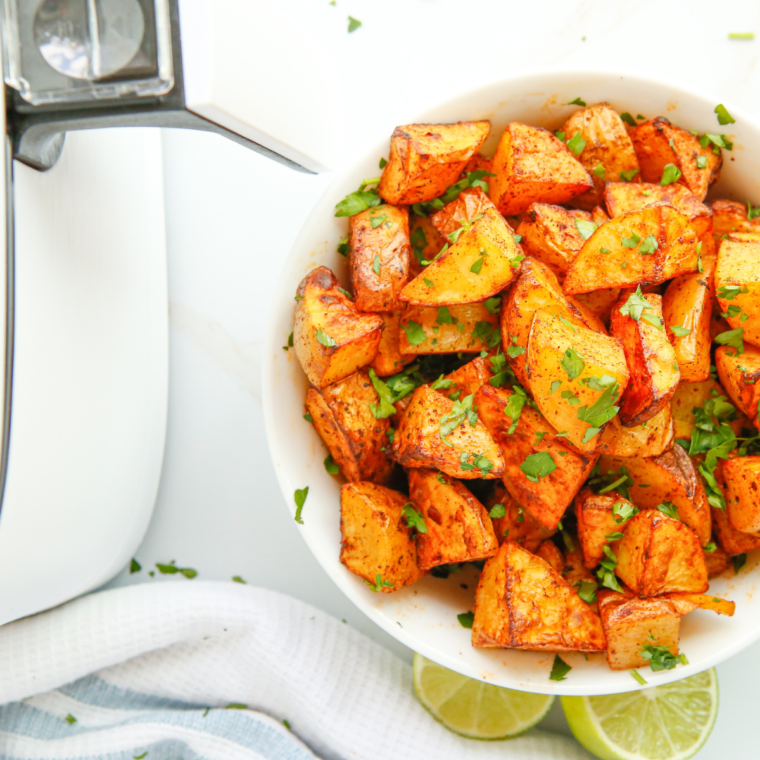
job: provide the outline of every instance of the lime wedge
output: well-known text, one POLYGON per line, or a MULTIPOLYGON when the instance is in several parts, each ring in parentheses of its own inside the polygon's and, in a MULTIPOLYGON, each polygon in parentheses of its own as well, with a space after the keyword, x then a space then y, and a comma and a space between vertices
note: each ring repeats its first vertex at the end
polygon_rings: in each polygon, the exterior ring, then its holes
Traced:
POLYGON ((476 680, 447 669, 415 653, 413 670, 415 692, 423 706, 448 729, 465 737, 483 740, 495 740, 513 738, 534 726, 549 712, 554 696, 525 693, 499 687, 476 680))
POLYGON ((562 705, 571 729, 577 740, 592 753, 603 760, 685 760, 692 757, 702 748, 713 728, 718 711, 718 682, 715 670, 711 669, 694 676, 664 685, 624 694, 590 697, 561 697, 562 705))

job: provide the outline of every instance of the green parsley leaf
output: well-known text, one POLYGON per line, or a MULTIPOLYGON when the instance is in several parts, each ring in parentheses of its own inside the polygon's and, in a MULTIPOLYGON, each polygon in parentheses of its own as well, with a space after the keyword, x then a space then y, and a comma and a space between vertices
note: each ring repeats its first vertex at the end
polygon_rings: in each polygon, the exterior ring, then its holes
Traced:
POLYGON ((451 412, 442 416, 440 420, 440 437, 447 445, 451 445, 446 439, 452 432, 467 420, 472 428, 476 426, 478 417, 477 412, 472 406, 474 394, 470 394, 463 399, 455 401, 452 408, 451 412))
POLYGON ((457 618, 459 622, 462 627, 468 629, 472 629, 474 621, 474 613, 471 611, 468 612, 459 614, 458 613, 457 618))
POLYGON ((245 584, 243 585, 247 584, 241 576, 232 576, 232 581, 241 584, 245 584))
POLYGON ((350 252, 350 247, 348 241, 348 236, 340 240, 337 247, 337 252, 344 257, 348 257, 350 252))
POLYGON ((514 391, 510 396, 507 401, 504 411, 505 416, 509 417, 512 421, 507 433, 511 435, 515 432, 524 406, 530 402, 523 389, 518 386, 514 386, 514 391))
POLYGON ((367 209, 381 205, 382 201, 378 195, 376 190, 368 190, 360 189, 348 195, 336 205, 335 217, 349 217, 357 214, 367 209))
POLYGON ((230 704, 226 705, 224 709, 248 709, 248 705, 241 703, 228 703, 230 704))
POLYGON ((740 295, 746 294, 749 292, 747 286, 729 285, 724 285, 717 289, 717 296, 723 300, 729 301, 733 300, 740 295))
POLYGON ((622 238, 621 241, 622 245, 628 248, 634 248, 638 245, 641 240, 640 236, 633 231, 630 236, 626 238, 622 238))
POLYGON ((492 387, 498 388, 502 387, 511 382, 517 382, 514 373, 506 361, 506 357, 502 352, 490 357, 491 369, 493 376, 489 382, 492 387))
POLYGON ((704 552, 712 553, 716 551, 717 547, 715 543, 713 542, 709 542, 704 548, 704 552))
POLYGON ((676 337, 684 337, 691 334, 692 330, 681 326, 673 325, 675 326, 670 326, 670 329, 676 337))
POLYGON ((550 395, 551 395, 562 386, 562 381, 554 381, 551 383, 550 390, 550 395))
POLYGON ((605 179, 606 171, 604 166, 601 162, 594 167, 592 171, 593 175, 602 179, 603 180, 605 179))
POLYGON ((579 156, 583 151, 585 147, 586 143, 582 137, 580 132, 576 131, 572 138, 567 141, 567 147, 575 156, 579 156))
POLYGON ((308 422, 313 424, 313 418, 311 414, 309 413, 307 413, 303 415, 303 418, 308 422))
POLYGON ((450 310, 448 306, 441 306, 443 307, 438 307, 436 320, 437 324, 441 325, 448 324, 456 324, 458 320, 450 314, 450 310))
POLYGON ((661 645, 645 644, 642 648, 640 652, 641 657, 649 662, 652 671, 670 670, 675 668, 678 663, 679 659, 676 655, 672 654, 668 647, 661 645))
POLYGON ((547 434, 547 432, 545 431, 537 431, 535 432, 536 438, 535 445, 539 444, 547 434))
POLYGON ((700 155, 697 159, 697 168, 701 169, 705 169, 707 166, 707 160, 706 156, 702 155, 700 155))
POLYGON ((323 331, 321 327, 315 331, 315 335, 318 342, 322 345, 329 348, 337 346, 337 342, 323 331))
POLYGON ((611 250, 603 246, 599 248, 601 254, 607 254, 611 253, 611 250))
POLYGON ((423 534, 427 533, 427 527, 424 519, 420 513, 414 508, 414 504, 410 502, 407 502, 402 509, 402 514, 405 518, 408 526, 415 529, 420 533, 423 534))
POLYGON ((434 283, 430 280, 427 278, 423 278, 423 280, 426 286, 429 287, 434 287, 434 283))
POLYGON ((732 557, 732 563, 733 569, 735 574, 738 574, 745 565, 747 560, 747 556, 745 552, 732 557))
POLYGON ((480 470, 483 479, 485 479, 488 473, 492 470, 494 465, 488 458, 481 454, 464 452, 460 455, 459 464, 460 468, 464 471, 471 471, 476 468, 480 470), (473 463, 469 463, 469 459, 473 459, 473 463))
POLYGON ((452 385, 453 381, 449 378, 444 378, 443 373, 436 380, 431 383, 431 388, 434 390, 448 390, 452 385))
POLYGON ((369 404, 371 412, 376 419, 386 419, 396 413, 396 409, 394 405, 393 393, 386 383, 378 377, 374 370, 370 368, 368 373, 372 384, 379 397, 380 405, 369 404))
POLYGON ((578 105, 584 107, 586 106, 586 102, 581 99, 580 97, 577 97, 573 100, 572 100, 565 104, 566 105, 578 105))
POLYGON ((426 340, 426 335, 421 325, 413 320, 409 320, 409 323, 401 325, 407 337, 408 342, 412 345, 419 345, 426 340))
POLYGON ((338 291, 342 293, 344 295, 349 299, 353 299, 353 297, 351 293, 341 287, 337 287, 338 291))
POLYGON ((599 433, 601 432, 601 428, 593 427, 588 427, 583 436, 582 443, 586 443, 588 442, 599 433))
POLYGON ((594 221, 580 219, 576 217, 574 221, 575 226, 584 241, 588 239, 598 228, 598 226, 594 221))
POLYGON ((383 580, 382 575, 378 573, 375 579, 375 583, 373 584, 365 579, 365 583, 369 586, 371 591, 374 593, 380 592, 383 587, 394 588, 394 584, 390 583, 389 581, 383 580))
POLYGON ((565 390, 560 393, 562 398, 566 400, 570 405, 576 405, 580 403, 579 397, 569 390, 565 390))
POLYGON ((559 130, 555 132, 555 136, 562 142, 564 143, 565 142, 566 134, 565 132, 559 130))
POLYGON ((748 202, 747 205, 747 214, 749 220, 756 218, 760 215, 760 207, 753 207, 752 204, 748 202))
POLYGON ((132 558, 131 560, 130 567, 130 574, 133 574, 141 571, 142 568, 140 564, 136 559, 132 558))
POLYGON ((303 508, 309 492, 309 488, 308 486, 302 489, 297 489, 294 493, 294 499, 296 506, 295 521, 299 524, 303 524, 303 520, 301 516, 303 508))
POLYGON ((638 286, 635 293, 630 294, 624 305, 618 311, 624 316, 629 316, 635 321, 639 322, 643 312, 646 309, 652 310, 652 306, 643 295, 641 291, 641 286, 638 286))
POLYGON ((77 719, 73 716, 71 714, 67 714, 67 715, 64 720, 69 724, 73 724, 77 722, 77 719))
POLYGON ((388 162, 384 157, 381 157, 379 161, 379 167, 381 170, 384 169, 388 162))
POLYGON ((545 477, 555 471, 556 465, 549 452, 540 452, 528 455, 524 461, 520 466, 520 469, 525 475, 528 480, 535 483, 539 482, 540 478, 545 477))
POLYGON ((639 172, 639 169, 632 169, 627 171, 623 171, 619 173, 619 177, 620 181, 625 182, 631 182, 634 178, 639 172))
POLYGON ((661 186, 666 186, 676 182, 681 176, 681 172, 673 163, 668 163, 664 168, 662 177, 660 183, 661 186))
POLYGON ((615 572, 618 562, 617 557, 609 546, 605 544, 603 547, 605 558, 601 560, 599 569, 596 574, 603 587, 622 592, 622 589, 619 584, 616 577, 615 572))
POLYGON ((735 123, 735 119, 732 117, 723 104, 719 104, 714 108, 714 113, 716 113, 718 122, 721 125, 725 125, 735 123))
POLYGON ((735 351, 734 355, 740 355, 744 353, 743 328, 738 328, 736 329, 723 332, 715 336, 714 341, 720 345, 731 346, 735 351))
POLYGON ((629 112, 622 112, 620 115, 621 120, 625 123, 631 126, 636 126, 636 122, 632 116, 629 112))
POLYGON ((618 531, 605 535, 605 540, 611 543, 619 540, 623 538, 624 534, 618 531))
MULTIPOLYGON (((485 257, 482 255, 474 261, 470 268, 470 271, 475 274, 479 274, 481 272, 485 257)), ((483 252, 482 248, 480 252, 483 252)))
MULTIPOLYGON (((282 720, 284 721, 282 721, 285 728, 289 730, 292 730, 291 725, 289 721, 285 719, 282 720)), ((385 159, 381 159, 381 161, 383 160, 385 159)))
POLYGON ((618 384, 616 381, 615 384, 605 389, 595 402, 589 408, 585 405, 578 410, 577 417, 580 420, 587 423, 590 427, 600 428, 618 413, 619 407, 614 405, 618 395, 618 384))
POLYGON ((351 33, 358 29, 362 24, 362 22, 348 15, 348 32, 351 33))
POLYGON ((648 682, 635 670, 629 670, 631 676, 641 685, 647 685, 648 682))
POLYGON ((444 485, 448 485, 448 482, 443 476, 441 472, 437 473, 437 481, 444 485))
POLYGON ((493 316, 497 314, 500 310, 502 305, 502 301, 500 297, 494 297, 487 299, 484 303, 484 305, 489 314, 493 316))
POLYGON ((335 475, 339 474, 339 467, 335 462, 331 454, 328 454, 323 463, 325 468, 328 474, 335 475))
POLYGON ((380 275, 380 269, 381 261, 379 255, 375 254, 372 265, 372 269, 376 275, 380 275))
POLYGON ((723 148, 730 151, 733 149, 733 144, 725 135, 719 134, 712 134, 708 133, 699 137, 700 145, 704 148, 711 144, 713 145, 713 152, 716 154, 720 154, 720 149, 723 148))
POLYGON ((572 381, 579 377, 585 367, 585 363, 582 357, 572 348, 567 348, 560 363, 562 367, 568 375, 568 379, 572 381))
POLYGON ((525 255, 521 254, 518 254, 510 259, 509 260, 510 266, 515 270, 519 268, 521 262, 525 259, 525 255))
POLYGON ((549 679, 555 681, 562 681, 566 679, 567 675, 573 668, 565 662, 560 656, 559 654, 555 654, 555 656, 549 679))
POLYGON ((411 235, 410 242, 414 256, 420 264, 424 259, 424 250, 428 244, 424 229, 421 227, 417 227, 411 235))
POLYGON ((502 504, 495 504, 489 512, 489 516, 493 519, 504 517, 506 514, 506 507, 502 504))
POLYGON ((597 584, 593 582, 584 580, 580 580, 577 584, 577 592, 582 601, 586 602, 587 604, 591 604, 597 601, 597 584))
POLYGON ((171 575, 179 573, 189 579, 191 579, 197 576, 197 571, 191 568, 181 568, 177 567, 174 559, 168 564, 156 563, 156 567, 161 574, 169 574, 171 575))
POLYGON ((667 501, 659 504, 656 508, 659 511, 669 517, 678 520, 680 520, 676 506, 671 502, 667 501))
POLYGON ((499 327, 492 324, 486 321, 476 321, 472 334, 473 338, 483 341, 489 348, 493 348, 499 344, 501 340, 501 333, 499 327))
POLYGON ((648 314, 643 314, 641 319, 661 331, 665 330, 663 320, 660 316, 656 315, 648 314))
MULTIPOLYGON (((632 517, 639 513, 639 510, 633 504, 622 502, 618 502, 613 506, 612 513, 616 525, 621 525, 628 521, 632 517)), ((632 480, 629 476, 626 468, 620 468, 625 470, 625 474, 624 476, 626 481, 630 480, 629 486, 634 484, 632 480)), ((620 482, 615 485, 620 485, 620 482)))
POLYGON ((649 255, 654 254, 657 249, 659 245, 656 237, 650 234, 650 235, 646 237, 639 247, 638 252, 643 255, 649 255))
MULTIPOLYGON (((375 229, 383 224, 388 219, 386 214, 379 215, 381 216, 370 217, 370 222, 372 229, 375 229)), ((376 254, 376 259, 380 258, 376 254)))

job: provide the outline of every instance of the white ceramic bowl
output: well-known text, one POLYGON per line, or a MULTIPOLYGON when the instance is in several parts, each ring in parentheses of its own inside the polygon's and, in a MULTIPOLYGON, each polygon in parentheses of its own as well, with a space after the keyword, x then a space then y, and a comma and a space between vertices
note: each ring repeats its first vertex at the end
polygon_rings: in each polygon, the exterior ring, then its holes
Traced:
MULTIPOLYGON (((736 106, 725 104, 737 123, 719 127, 714 111, 721 98, 687 90, 677 85, 629 74, 580 71, 540 71, 477 86, 428 111, 407 116, 389 113, 386 135, 352 166, 339 173, 307 219, 284 264, 271 313, 265 349, 263 397, 267 434, 277 476, 290 512, 295 513, 293 494, 297 488, 310 487, 301 526, 297 526, 317 559, 340 589, 372 620, 408 647, 451 669, 507 687, 531 692, 582 695, 624 692, 641 688, 628 672, 612 672, 603 655, 562 654, 573 669, 564 682, 548 680, 554 654, 472 648, 469 631, 459 625, 456 615, 472 609, 477 576, 471 569, 444 580, 429 576, 409 587, 392 594, 374 594, 361 579, 349 572, 339 561, 339 479, 327 474, 322 464, 327 452, 315 430, 303 418, 307 381, 293 352, 281 350, 293 326, 294 296, 299 281, 315 266, 325 265, 347 284, 347 260, 336 253, 337 242, 347 234, 347 218, 334 218, 334 205, 358 186, 363 178, 377 176, 379 158, 388 154, 390 133, 397 124, 489 119, 493 129, 483 151, 491 156, 506 124, 515 120, 556 130, 576 108, 562 105, 579 96, 589 104, 607 100, 618 110, 653 117, 661 114, 687 129, 729 135, 734 143, 733 152, 724 152, 724 168, 717 194, 760 203, 760 127, 736 106)), ((681 620, 681 642, 690 665, 656 673, 642 671, 650 685, 658 685, 697 673, 737 653, 760 637, 760 597, 754 594, 759 575, 752 557, 740 575, 712 581, 710 591, 738 603, 733 619, 697 610, 681 620)))

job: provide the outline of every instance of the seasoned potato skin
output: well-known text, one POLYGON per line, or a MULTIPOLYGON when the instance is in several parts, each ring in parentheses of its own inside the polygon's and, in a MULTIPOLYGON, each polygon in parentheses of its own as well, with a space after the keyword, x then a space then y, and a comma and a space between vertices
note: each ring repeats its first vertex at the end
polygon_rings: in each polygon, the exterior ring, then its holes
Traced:
POLYGON ((632 427, 625 427, 621 423, 618 415, 611 420, 602 432, 599 443, 598 452, 621 457, 652 457, 657 456, 672 448, 675 438, 677 437, 671 411, 670 405, 666 405, 662 410, 645 424, 632 427))
POLYGON ((313 419, 313 424, 347 481, 370 481, 383 484, 388 482, 393 472, 394 462, 383 450, 388 446, 387 432, 390 428, 389 419, 375 419, 370 409, 370 404, 379 404, 379 399, 366 370, 360 370, 349 377, 323 389, 309 388, 305 407, 313 419))
POLYGON ((733 348, 726 346, 719 347, 715 353, 715 362, 720 381, 733 402, 750 420, 758 428, 758 401, 760 397, 760 350, 745 342, 743 354, 737 356, 733 348))
POLYGON ((733 233, 755 233, 760 232, 760 218, 749 219, 746 204, 724 199, 718 199, 709 204, 713 214, 713 231, 716 241, 720 241, 724 235, 729 235, 733 233))
POLYGON ((317 267, 300 282, 297 292, 298 299, 295 310, 294 345, 296 355, 311 384, 318 388, 333 384, 373 361, 377 353, 384 324, 380 316, 360 313, 353 302, 339 290, 339 281, 327 267, 317 267), (325 347, 316 338, 319 329, 338 344, 333 347, 325 347))
POLYGON ((534 552, 543 541, 555 534, 556 530, 545 528, 526 510, 521 507, 501 482, 496 482, 493 493, 486 502, 486 508, 490 512, 498 503, 505 507, 505 516, 491 519, 497 539, 501 543, 510 539, 529 551, 534 552))
POLYGON ((454 232, 461 227, 463 223, 472 223, 474 219, 489 210, 493 212, 498 211, 486 193, 480 187, 470 187, 461 192, 457 198, 449 203, 442 209, 433 214, 430 218, 433 225, 443 238, 454 232))
POLYGON ((575 499, 575 512, 578 528, 578 536, 583 555, 583 561, 586 568, 591 569, 595 568, 604 556, 603 547, 610 543, 605 536, 623 530, 616 521, 612 511, 614 506, 619 503, 630 505, 631 503, 615 491, 604 494, 595 494, 590 488, 584 488, 575 499))
POLYGON ((417 564, 417 549, 402 514, 403 506, 408 501, 404 494, 376 484, 367 482, 350 482, 341 487, 341 562, 352 572, 374 585, 378 574, 393 585, 379 589, 384 593, 389 593, 415 582, 424 574, 417 564))
POLYGON ((440 234, 433 224, 431 216, 410 213, 410 242, 412 246, 412 255, 410 259, 410 279, 418 276, 424 269, 419 260, 432 261, 447 242, 446 238, 440 234))
POLYGON ((712 595, 695 593, 671 593, 663 597, 674 603, 680 614, 682 616, 696 609, 702 609, 709 610, 721 615, 733 616, 735 612, 735 603, 731 601, 721 599, 712 595))
MULTIPOLYGON (((695 417, 692 410, 697 407, 703 407, 707 399, 720 397, 727 398, 727 394, 723 387, 716 382, 709 379, 701 382, 681 382, 671 400, 671 408, 675 426, 675 438, 689 440, 693 433, 695 426, 695 417)), ((743 421, 741 418, 729 423, 737 436, 741 435, 743 421)))
POLYGON ((741 532, 760 536, 760 456, 732 457, 722 463, 723 475, 726 484, 725 491, 728 518, 733 527, 741 532))
POLYGON ((574 296, 567 296, 583 307, 586 313, 591 312, 605 327, 609 326, 611 310, 620 295, 620 288, 604 288, 599 290, 586 293, 580 293, 574 296))
POLYGON ((444 377, 452 381, 450 387, 446 389, 437 390, 448 398, 459 391, 459 399, 475 393, 482 385, 490 380, 493 375, 489 358, 479 356, 444 377))
POLYGON ((720 575, 728 568, 729 562, 729 557, 725 550, 720 546, 716 542, 716 546, 712 552, 705 551, 705 561, 708 572, 708 580, 720 575))
POLYGON ((379 194, 386 202, 396 205, 406 205, 431 200, 443 194, 447 188, 458 180, 460 174, 474 154, 478 152, 490 130, 490 123, 485 121, 448 124, 415 124, 396 127, 391 138, 389 159, 384 169, 379 187, 379 194))
POLYGON ((495 555, 487 561, 479 582, 475 602, 472 642, 474 647, 502 647, 546 651, 602 651, 606 646, 600 619, 579 597, 566 581, 548 563, 511 541, 506 541, 495 555))
POLYGON ((417 534, 417 560, 421 569, 426 571, 438 565, 479 560, 492 556, 499 547, 491 521, 485 508, 461 482, 429 469, 410 469, 408 473, 410 493, 410 499, 425 521, 427 532, 417 534))
POLYGON ((399 336, 401 311, 378 313, 385 325, 379 345, 377 354, 372 362, 371 367, 379 377, 389 376, 401 371, 403 367, 414 360, 415 356, 401 354, 399 336))
POLYGON ((743 328, 743 340, 760 347, 760 242, 737 242, 725 239, 720 241, 715 270, 714 283, 721 312, 730 314, 726 318, 732 329, 743 328), (748 292, 741 292, 730 299, 721 297, 722 288, 726 287, 737 286, 748 292), (733 315, 728 311, 731 306, 738 306, 742 313, 733 315))
POLYGON ((479 323, 486 323, 495 331, 499 331, 499 315, 490 313, 482 303, 473 303, 448 306, 452 322, 443 319, 438 307, 429 307, 410 305, 402 312, 400 320, 399 347, 402 355, 461 353, 479 353, 490 348, 483 336, 473 334, 479 323), (418 324, 425 334, 425 339, 417 345, 410 343, 407 329, 413 326, 411 322, 418 324))
POLYGON ((565 562, 563 554, 551 540, 544 540, 534 553, 534 554, 542 559, 556 572, 561 575, 565 562))
MULTIPOLYGON (((589 210, 603 202, 606 182, 617 181, 622 173, 640 169, 638 161, 629 135, 618 113, 607 103, 599 103, 575 112, 565 123, 561 129, 569 140, 578 131, 585 142, 585 147, 577 159, 589 173, 593 181, 593 189, 583 193, 573 199, 573 205, 589 210), (599 165, 605 170, 602 177, 592 173, 599 165)), ((635 174, 632 182, 636 183, 640 181, 639 174, 635 174)))
POLYGON ((721 548, 730 556, 747 553, 760 548, 760 537, 738 531, 732 526, 725 511, 715 508, 711 508, 712 516, 716 537, 721 548))
POLYGON ((593 187, 591 177, 566 146, 547 130, 515 122, 508 125, 501 137, 493 161, 493 172, 496 176, 489 180, 489 196, 501 213, 510 216, 523 213, 534 201, 561 205, 593 187))
POLYGON ((459 456, 464 453, 477 454, 484 456, 493 463, 493 467, 486 477, 492 479, 500 478, 504 471, 504 461, 501 451, 480 419, 472 427, 466 420, 447 437, 448 446, 440 436, 441 418, 451 413, 454 402, 427 386, 421 386, 415 390, 410 402, 403 414, 394 437, 392 453, 397 462, 408 468, 422 467, 439 470, 446 474, 459 479, 473 479, 483 477, 480 469, 462 470, 459 456))

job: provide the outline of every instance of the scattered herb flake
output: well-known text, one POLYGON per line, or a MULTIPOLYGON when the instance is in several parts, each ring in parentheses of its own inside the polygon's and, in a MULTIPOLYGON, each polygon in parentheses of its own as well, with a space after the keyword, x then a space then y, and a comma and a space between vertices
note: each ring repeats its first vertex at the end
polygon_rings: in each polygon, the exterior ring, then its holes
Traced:
POLYGON ((458 620, 462 627, 468 629, 472 629, 474 621, 474 614, 472 611, 470 611, 456 615, 458 620))
POLYGON ((719 104, 714 108, 714 113, 716 113, 718 122, 722 126, 730 124, 735 123, 735 119, 732 117, 723 104, 719 104))
POLYGON ((573 668, 565 662, 560 656, 559 654, 555 654, 555 656, 549 679, 555 681, 562 681, 566 679, 567 675, 573 668))
POLYGON ((303 508, 309 492, 309 488, 308 486, 302 489, 297 489, 294 493, 294 499, 296 506, 295 521, 299 524, 303 524, 303 520, 301 516, 303 508))

